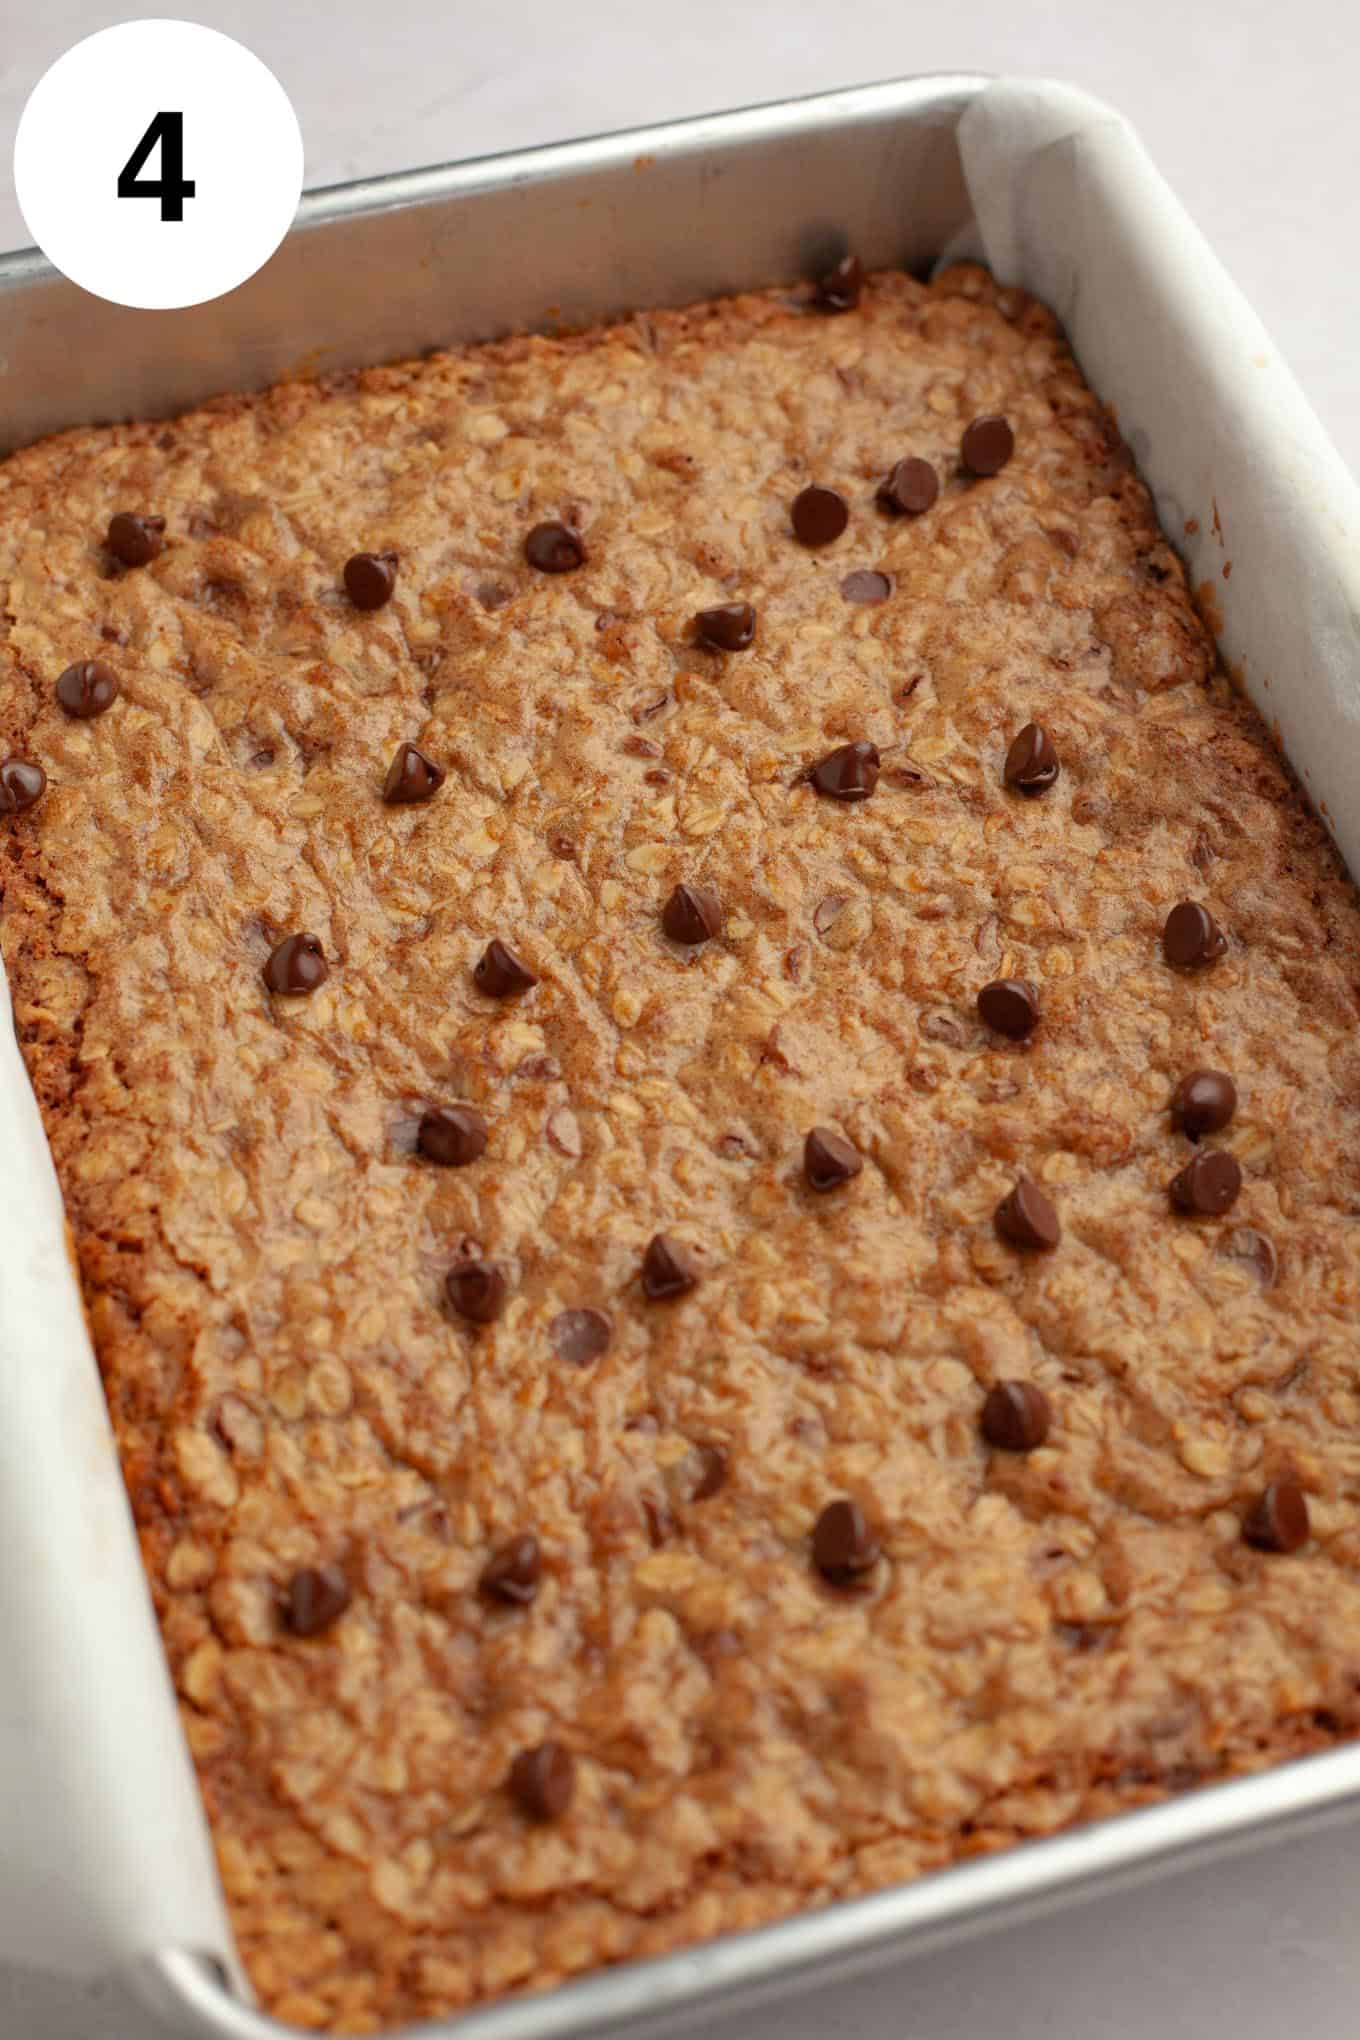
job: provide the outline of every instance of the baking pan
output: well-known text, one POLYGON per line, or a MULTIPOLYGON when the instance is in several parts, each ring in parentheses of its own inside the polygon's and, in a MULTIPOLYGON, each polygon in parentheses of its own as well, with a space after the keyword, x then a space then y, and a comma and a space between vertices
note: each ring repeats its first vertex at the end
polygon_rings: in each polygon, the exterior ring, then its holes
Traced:
MULTIPOLYGON (((949 76, 911 80, 342 187, 305 197, 294 229, 263 271, 229 298, 185 312, 132 312, 85 297, 31 253, 0 259, 0 451, 64 426, 131 415, 167 415, 206 395, 526 328, 550 329, 804 275, 852 242, 867 262, 920 266, 975 253, 1055 306, 1094 385, 1112 402, 1236 674, 1265 712, 1353 865, 1360 846, 1360 498, 1264 333, 1116 114, 1065 88, 949 76)), ((1360 1840, 1360 1747, 1349 1747, 926 1877, 911 1885, 412 2031, 467 2040, 644 2040, 701 2026, 716 2040, 756 2040, 761 2000, 799 1999, 778 2014, 783 2029, 962 2040, 1113 2033, 1111 2005, 1137 2004, 1121 2030, 1200 2040, 1287 2022, 1322 2040, 1353 2033, 1360 1953, 1348 1928, 1348 1866, 1360 1840)), ((252 2009, 231 1950, 89 1351, 62 1251, 59 1201, 7 1025, 0 1029, 0 1131, 33 1161, 33 1198, 0 1217, 0 1437, 19 1409, 14 1355, 43 1339, 43 1368, 24 1369, 24 1466, 0 1491, 0 1602, 8 1643, 0 1678, 0 2031, 50 2040, 280 2040, 287 2030, 252 2009), (54 1508, 45 1469, 68 1461, 72 1424, 82 1425, 81 1510, 54 1508)))

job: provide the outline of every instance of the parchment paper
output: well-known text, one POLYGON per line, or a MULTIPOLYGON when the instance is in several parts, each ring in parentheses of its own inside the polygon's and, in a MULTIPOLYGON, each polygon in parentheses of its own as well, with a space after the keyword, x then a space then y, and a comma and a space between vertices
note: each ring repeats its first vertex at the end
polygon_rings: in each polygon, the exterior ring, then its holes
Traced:
POLYGON ((1185 556, 1230 667, 1271 726, 1333 833, 1352 873, 1360 875, 1360 493, 1265 331, 1122 120, 1104 105, 1071 88, 1006 80, 989 88, 962 118, 959 141, 978 226, 966 252, 980 253, 1002 280, 1024 284, 1060 316, 1089 381, 1109 403, 1152 491, 1165 531, 1185 556))
POLYGON ((38 1112, 15 1041, 8 990, 0 972, 0 1963, 92 1978, 168 1940, 228 1959, 230 1940, 195 1782, 181 1731, 70 1260, 62 1204, 38 1112))
MULTIPOLYGON (((1278 733, 1352 866, 1360 871, 1360 496, 1269 340, 1116 114, 1066 87, 1000 81, 964 115, 960 137, 977 227, 953 253, 981 254, 1002 278, 1035 289, 1062 317, 1089 378, 1109 401, 1155 495, 1165 527, 1221 610, 1223 650, 1278 733)), ((200 1805, 179 1727, 67 1252, 59 1193, 16 1047, 0 980, 0 1695, 0 1962, 90 1979, 165 1945, 197 1948, 230 1960, 229 1938, 200 1805)))

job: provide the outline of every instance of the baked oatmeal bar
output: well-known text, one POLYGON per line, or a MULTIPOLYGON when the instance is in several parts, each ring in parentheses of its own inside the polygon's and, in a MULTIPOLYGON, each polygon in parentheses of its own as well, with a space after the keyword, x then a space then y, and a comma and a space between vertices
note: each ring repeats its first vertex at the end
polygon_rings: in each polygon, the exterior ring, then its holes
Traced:
POLYGON ((1042 306, 966 267, 926 284, 847 265, 818 292, 773 290, 562 339, 526 338, 211 404, 179 420, 67 432, 0 466, 0 932, 22 1043, 56 1155, 132 1503, 242 1953, 263 2004, 285 2022, 355 2035, 759 1923, 1331 1742, 1360 1719, 1360 918, 1354 893, 1256 717, 1232 692, 1125 448, 1042 306))

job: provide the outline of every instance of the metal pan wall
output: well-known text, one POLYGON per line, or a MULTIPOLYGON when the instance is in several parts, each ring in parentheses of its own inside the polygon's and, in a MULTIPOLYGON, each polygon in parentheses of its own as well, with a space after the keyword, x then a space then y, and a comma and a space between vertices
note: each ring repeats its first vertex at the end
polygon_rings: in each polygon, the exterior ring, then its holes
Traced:
POLYGON ((694 300, 800 275, 841 248, 847 229, 867 262, 915 267, 930 261, 970 217, 955 135, 959 116, 982 82, 954 76, 885 85, 338 187, 304 197, 294 228, 261 272, 229 296, 185 311, 133 311, 92 298, 56 275, 36 252, 0 258, 0 454, 69 425, 171 414, 218 392, 257 389, 282 378, 380 362, 512 331, 587 324, 615 313, 694 300))

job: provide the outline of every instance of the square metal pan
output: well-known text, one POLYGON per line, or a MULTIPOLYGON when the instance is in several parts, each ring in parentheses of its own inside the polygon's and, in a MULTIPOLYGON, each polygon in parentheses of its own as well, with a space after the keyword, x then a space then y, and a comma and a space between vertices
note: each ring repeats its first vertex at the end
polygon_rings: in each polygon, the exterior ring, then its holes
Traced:
MULTIPOLYGON (((528 328, 552 329, 800 276, 851 241, 868 263, 923 268, 968 234, 972 213, 956 135, 960 119, 986 82, 972 75, 912 79, 333 188, 306 196, 285 244, 254 279, 226 299, 182 313, 129 312, 83 295, 32 252, 0 259, 0 453, 67 426, 130 416, 169 415, 206 396, 528 328)), ((915 2034, 922 2040, 1052 2031, 1052 2002, 1018 1980, 1050 1967, 1069 1981, 1061 2006, 1137 1989, 1144 2016, 1118 2029, 1197 2039, 1299 2014, 1298 1951, 1327 1984, 1341 2024, 1322 2007, 1303 2022, 1313 2040, 1355 2030, 1343 1999, 1360 1988, 1360 1954, 1337 1954, 1342 1877, 1360 1828, 1360 1748, 1346 1748, 942 1872, 878 1895, 405 2032, 465 2040, 645 2040, 702 2027, 713 2040, 750 2036, 755 2006, 797 1998, 784 2030, 915 2034), (1189 1980, 1208 1986, 1223 2023, 1193 2007, 1189 1980), (845 1996, 858 1978, 877 1978, 871 1995, 845 1996)), ((73 2040, 282 2040, 289 2031, 230 1994, 219 1965, 188 1949, 135 1952, 102 1992, 49 2015, 41 2031, 73 2040)))

